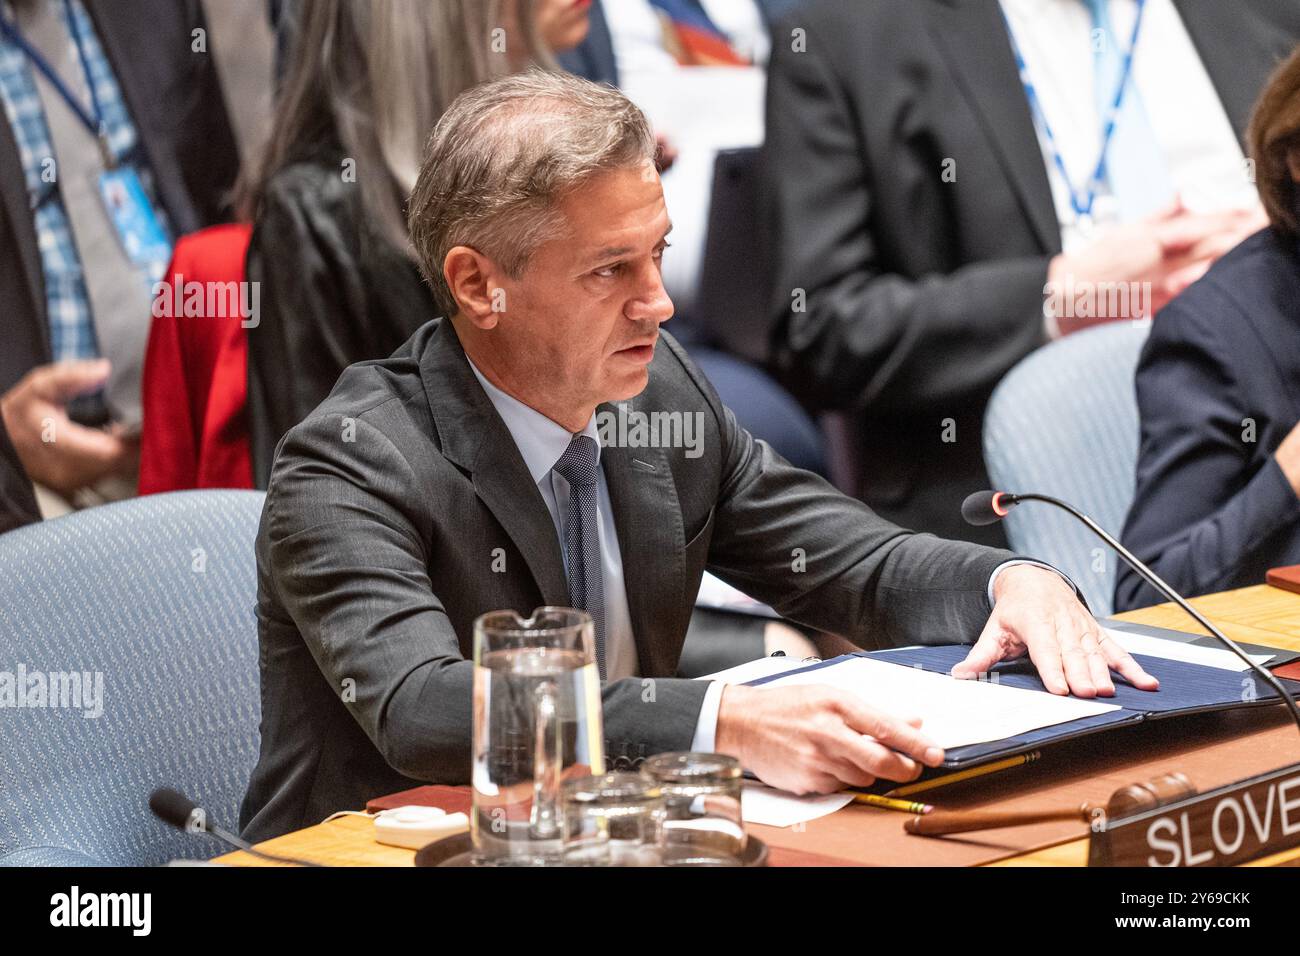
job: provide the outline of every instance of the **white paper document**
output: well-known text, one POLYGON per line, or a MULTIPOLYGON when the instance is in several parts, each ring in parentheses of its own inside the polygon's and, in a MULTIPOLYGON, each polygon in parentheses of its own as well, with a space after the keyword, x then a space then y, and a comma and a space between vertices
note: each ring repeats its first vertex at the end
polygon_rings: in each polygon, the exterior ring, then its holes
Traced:
POLYGON ((787 827, 813 820, 841 809, 853 800, 853 794, 848 792, 799 796, 773 788, 756 781, 745 781, 742 793, 742 817, 745 822, 781 827, 787 827))
MULTIPOLYGON (((1104 628, 1105 632, 1131 654, 1136 654, 1191 663, 1221 669, 1240 672, 1248 669, 1248 665, 1232 652, 1222 648, 1203 646, 1146 635, 1104 628)), ((1250 654, 1251 659, 1260 665, 1270 660, 1274 655, 1250 654)))
POLYGON ((727 684, 741 684, 807 666, 816 661, 805 661, 791 656, 768 656, 749 661, 697 679, 715 681, 727 684))
POLYGON ((921 717, 921 731, 945 749, 1005 739, 1042 728, 1119 709, 1118 705, 1053 695, 1047 692, 1014 688, 991 681, 958 680, 949 676, 869 658, 855 658, 832 665, 781 677, 759 686, 763 688, 818 684, 838 687, 855 693, 873 707, 893 715, 921 717))

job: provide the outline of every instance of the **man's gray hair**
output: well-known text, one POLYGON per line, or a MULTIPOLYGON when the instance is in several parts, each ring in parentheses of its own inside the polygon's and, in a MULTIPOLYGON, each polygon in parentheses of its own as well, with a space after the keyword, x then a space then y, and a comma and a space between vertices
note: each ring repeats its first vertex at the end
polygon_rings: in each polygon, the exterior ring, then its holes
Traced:
POLYGON ((489 81, 462 93, 434 127, 408 207, 408 229, 416 258, 440 308, 451 316, 458 308, 442 274, 446 254, 457 245, 469 246, 496 261, 512 278, 518 278, 539 244, 560 237, 558 201, 593 175, 603 171, 636 167, 653 161, 656 141, 642 112, 618 90, 563 73, 533 70, 489 81))

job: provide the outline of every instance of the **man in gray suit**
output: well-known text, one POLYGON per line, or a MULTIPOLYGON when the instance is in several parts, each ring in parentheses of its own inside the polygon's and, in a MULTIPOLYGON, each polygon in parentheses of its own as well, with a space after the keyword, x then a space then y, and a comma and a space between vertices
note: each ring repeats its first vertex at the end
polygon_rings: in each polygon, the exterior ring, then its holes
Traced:
POLYGON ((956 675, 973 676, 1002 659, 1029 653, 1051 691, 1086 696, 1113 694, 1110 669, 1145 689, 1156 683, 1100 631, 1063 577, 1001 551, 907 532, 784 461, 742 429, 673 339, 658 328, 673 313, 659 276, 670 223, 653 163, 654 140, 641 113, 618 92, 566 75, 531 73, 497 80, 460 96, 436 128, 408 209, 413 248, 448 317, 425 325, 392 357, 349 367, 327 400, 282 439, 257 542, 263 710, 261 755, 240 815, 245 837, 261 840, 420 782, 466 783, 470 773, 473 619, 488 610, 584 605, 597 621, 607 753, 617 768, 664 750, 701 749, 733 753, 763 781, 803 793, 912 777, 943 758, 915 719, 882 713, 850 694, 828 687, 762 689, 672 678, 704 568, 810 627, 842 634, 861 646, 978 641, 956 675), (671 429, 635 428, 655 420, 680 423, 671 429))

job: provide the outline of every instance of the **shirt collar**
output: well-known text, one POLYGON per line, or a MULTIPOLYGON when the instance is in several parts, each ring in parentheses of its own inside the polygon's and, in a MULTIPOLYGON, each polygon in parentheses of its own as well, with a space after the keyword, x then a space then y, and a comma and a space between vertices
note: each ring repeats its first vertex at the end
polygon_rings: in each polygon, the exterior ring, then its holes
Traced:
MULTIPOLYGON (((535 483, 541 482, 551 471, 576 435, 544 415, 505 392, 489 381, 466 355, 469 366, 512 436, 535 483)), ((598 466, 600 453, 600 441, 594 413, 581 433, 590 436, 596 443, 598 466)))

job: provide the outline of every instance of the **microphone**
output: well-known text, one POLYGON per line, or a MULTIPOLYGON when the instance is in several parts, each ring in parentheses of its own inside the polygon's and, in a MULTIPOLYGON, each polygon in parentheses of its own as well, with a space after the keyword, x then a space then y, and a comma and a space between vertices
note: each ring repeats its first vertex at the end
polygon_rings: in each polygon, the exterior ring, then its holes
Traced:
POLYGON ((205 810, 180 792, 170 788, 158 788, 149 796, 149 807, 156 816, 170 825, 190 833, 200 832, 209 834, 226 844, 256 857, 270 861, 308 867, 319 867, 323 864, 267 853, 257 849, 237 835, 209 822, 205 810))
POLYGON ((1070 504, 1050 496, 1033 493, 1016 494, 987 490, 973 493, 966 498, 961 507, 962 515, 968 523, 978 526, 988 525, 1002 520, 1012 508, 1024 501, 1038 501, 1052 505, 1066 512, 1086 526, 1109 546, 1135 571, 1156 590, 1180 607, 1222 645, 1237 656, 1266 683, 1278 692, 1300 729, 1300 712, 1290 692, 1272 673, 1256 662, 1156 574, 1149 566, 1134 555, 1093 519, 1070 504))
POLYGON ((963 502, 961 509, 962 516, 967 523, 976 526, 986 526, 1001 520, 1015 503, 1014 499, 1009 505, 1004 504, 1003 498, 1015 498, 1002 492, 982 491, 969 495, 963 502))

